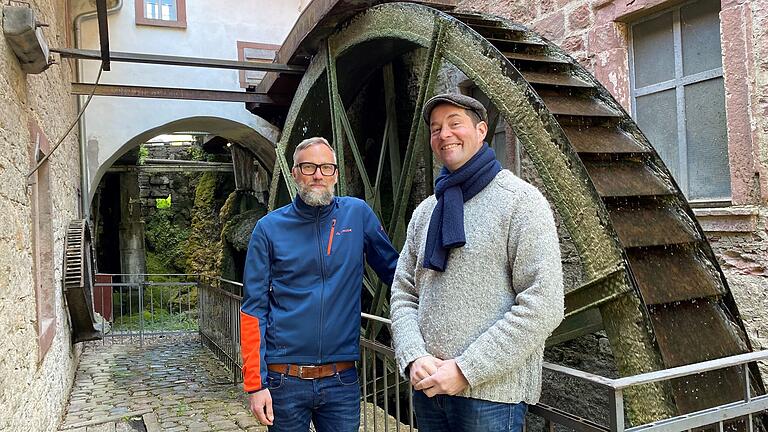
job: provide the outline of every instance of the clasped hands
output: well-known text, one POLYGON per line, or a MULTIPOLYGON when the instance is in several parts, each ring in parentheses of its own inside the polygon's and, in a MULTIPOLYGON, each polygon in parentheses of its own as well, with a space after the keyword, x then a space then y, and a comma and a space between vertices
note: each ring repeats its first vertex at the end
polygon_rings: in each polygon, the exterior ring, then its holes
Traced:
POLYGON ((422 390, 429 398, 439 394, 455 395, 461 392, 469 385, 467 380, 459 368, 454 359, 442 360, 430 355, 418 358, 410 364, 410 381, 415 390, 422 390))

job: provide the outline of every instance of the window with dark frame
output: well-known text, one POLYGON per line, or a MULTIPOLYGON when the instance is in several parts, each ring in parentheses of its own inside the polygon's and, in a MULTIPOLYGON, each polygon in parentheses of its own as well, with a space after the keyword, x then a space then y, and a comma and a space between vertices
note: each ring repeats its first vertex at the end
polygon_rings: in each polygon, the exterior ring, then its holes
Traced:
POLYGON ((697 0, 679 5, 631 24, 630 65, 630 76, 633 116, 670 171, 690 202, 730 202, 731 192, 720 31, 719 0, 697 0))
MULTIPOLYGON (((50 193, 50 185, 49 164, 47 160, 35 172, 30 178, 32 229, 33 279, 36 305, 39 362, 41 363, 52 344, 56 331, 55 284, 53 278, 54 271, 53 256, 53 246, 52 205, 50 193)), ((30 165, 33 169, 49 150, 48 140, 36 123, 32 122, 29 127, 31 138, 30 165)))
MULTIPOLYGON (((237 41, 238 60, 243 61, 273 63, 275 59, 276 54, 280 47, 280 45, 239 41, 237 41)), ((266 72, 260 71, 240 71, 239 74, 240 87, 244 88, 257 86, 265 76, 266 72)))
POLYGON ((136 24, 157 26, 186 28, 186 8, 185 0, 135 0, 136 24))

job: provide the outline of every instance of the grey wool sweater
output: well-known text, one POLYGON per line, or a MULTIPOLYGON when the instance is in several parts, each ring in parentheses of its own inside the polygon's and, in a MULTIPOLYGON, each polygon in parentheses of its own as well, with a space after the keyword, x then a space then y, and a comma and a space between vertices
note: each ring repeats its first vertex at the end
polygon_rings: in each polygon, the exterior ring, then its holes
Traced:
POLYGON ((391 312, 394 348, 400 372, 404 375, 409 364, 421 356, 432 355, 441 359, 454 359, 470 385, 459 396, 508 403, 538 403, 541 391, 541 372, 545 340, 562 320, 564 304, 561 259, 557 231, 548 202, 539 191, 507 170, 502 170, 485 189, 464 204, 465 246, 450 251, 446 271, 442 273, 423 268, 425 244, 431 215, 437 201, 432 195, 417 207, 408 226, 407 239, 399 259, 392 287, 391 312))

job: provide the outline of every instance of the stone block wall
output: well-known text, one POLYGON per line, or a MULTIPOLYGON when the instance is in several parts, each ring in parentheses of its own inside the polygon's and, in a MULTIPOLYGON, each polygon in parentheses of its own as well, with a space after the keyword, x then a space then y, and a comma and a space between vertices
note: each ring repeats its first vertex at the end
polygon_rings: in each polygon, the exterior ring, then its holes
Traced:
MULTIPOLYGON (((754 349, 768 349, 768 156, 768 3, 762 0, 721 0, 721 32, 726 98, 726 106, 732 191, 732 206, 720 209, 697 209, 696 213, 711 242, 732 290, 754 349)), ((676 0, 542 0, 535 2, 524 0, 506 0, 495 2, 460 0, 459 9, 495 14, 525 25, 561 47, 596 76, 626 110, 630 112, 629 59, 629 33, 627 23, 680 3, 676 0)), ((763 365, 764 378, 768 378, 768 366, 763 365)))
MULTIPOLYGON (((34 284, 32 189, 27 183, 27 174, 31 168, 33 143, 29 128, 30 123, 37 124, 52 146, 62 136, 76 116, 74 98, 69 94, 74 66, 67 62, 55 65, 40 75, 24 75, 7 41, 0 36, 0 151, 0 344, 0 431, 43 431, 56 429, 69 393, 78 357, 78 350, 71 345, 68 317, 61 291, 62 263, 65 231, 70 220, 78 218, 79 206, 78 192, 80 179, 78 148, 76 133, 67 137, 53 155, 49 164, 51 245, 45 245, 52 253, 49 260, 53 265, 41 269, 48 277, 55 332, 44 358, 39 354, 37 305, 34 284)), ((68 46, 69 20, 64 1, 48 0, 32 0, 31 7, 36 11, 39 21, 49 24, 43 31, 49 46, 58 47, 68 46)), ((8 2, 1 2, 0 15, 7 6, 8 2)))
MULTIPOLYGON (((156 213, 156 198, 166 198, 171 195, 174 208, 181 209, 188 213, 194 203, 194 190, 200 173, 168 172, 142 172, 138 173, 140 196, 142 203, 142 215, 147 221, 156 213)), ((193 160, 191 146, 146 146, 148 159, 187 160, 193 160)), ((189 225, 190 218, 186 217, 185 225, 189 225)))

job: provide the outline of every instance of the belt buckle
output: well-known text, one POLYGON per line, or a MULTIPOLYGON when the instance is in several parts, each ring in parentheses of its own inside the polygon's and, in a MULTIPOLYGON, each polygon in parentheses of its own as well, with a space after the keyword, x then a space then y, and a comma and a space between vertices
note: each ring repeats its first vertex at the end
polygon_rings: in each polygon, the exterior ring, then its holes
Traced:
POLYGON ((313 369, 315 367, 311 365, 298 365, 298 377, 301 379, 312 379, 310 378, 305 378, 304 375, 304 370, 305 368, 309 370, 313 369))

